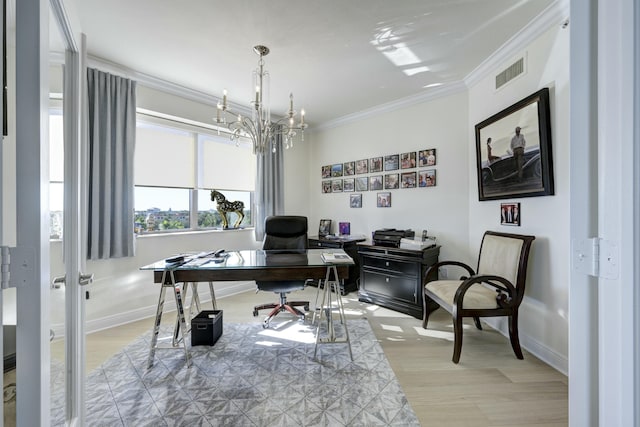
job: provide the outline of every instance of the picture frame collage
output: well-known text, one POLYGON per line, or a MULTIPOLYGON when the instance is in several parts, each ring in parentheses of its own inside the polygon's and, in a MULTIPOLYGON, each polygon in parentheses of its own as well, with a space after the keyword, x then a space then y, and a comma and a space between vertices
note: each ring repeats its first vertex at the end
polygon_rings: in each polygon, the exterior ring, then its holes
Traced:
POLYGON ((377 191, 377 207, 391 207, 391 190, 436 187, 436 177, 437 151, 435 147, 421 150, 368 158, 352 161, 322 166, 321 171, 322 176, 321 187, 322 194, 335 193, 350 193, 349 206, 353 208, 362 208, 362 192, 371 191, 377 191))

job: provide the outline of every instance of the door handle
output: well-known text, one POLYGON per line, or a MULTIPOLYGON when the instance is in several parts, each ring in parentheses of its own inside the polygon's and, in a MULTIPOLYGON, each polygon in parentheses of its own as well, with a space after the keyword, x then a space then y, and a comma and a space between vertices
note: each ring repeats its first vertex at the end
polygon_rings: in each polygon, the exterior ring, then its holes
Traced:
POLYGON ((54 277, 53 281, 52 282, 52 288, 58 289, 61 288, 62 284, 66 283, 66 275, 62 276, 54 277))
POLYGON ((92 274, 80 274, 79 279, 79 285, 81 286, 85 286, 93 282, 94 275, 92 274))

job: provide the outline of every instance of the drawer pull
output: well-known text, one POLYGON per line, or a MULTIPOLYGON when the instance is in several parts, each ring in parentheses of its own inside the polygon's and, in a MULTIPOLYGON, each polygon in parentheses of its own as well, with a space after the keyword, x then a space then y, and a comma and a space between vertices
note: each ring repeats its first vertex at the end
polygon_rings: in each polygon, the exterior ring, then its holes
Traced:
POLYGON ((389 281, 389 277, 386 277, 385 280, 388 284, 389 281))
POLYGON ((387 261, 386 260, 385 264, 388 268, 389 265, 389 262, 387 261))

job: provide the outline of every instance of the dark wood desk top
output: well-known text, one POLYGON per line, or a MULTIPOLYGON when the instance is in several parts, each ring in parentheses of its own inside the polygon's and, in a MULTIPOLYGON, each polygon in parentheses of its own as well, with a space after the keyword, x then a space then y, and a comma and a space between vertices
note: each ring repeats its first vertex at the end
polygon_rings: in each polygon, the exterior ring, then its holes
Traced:
MULTIPOLYGON (((334 252, 345 253, 339 249, 310 249, 297 253, 274 251, 255 250, 228 252, 227 256, 219 263, 212 257, 208 262, 200 264, 204 259, 190 258, 186 257, 187 262, 175 265, 168 264, 163 260, 141 267, 141 270, 154 271, 154 283, 161 283, 163 274, 167 271, 172 272, 175 282, 195 282, 218 281, 251 280, 297 280, 326 278, 327 267, 331 265, 324 262, 321 257, 322 252, 334 252)), ((335 265, 340 276, 345 278, 348 274, 348 267, 354 263, 343 263, 335 265)), ((171 280, 168 274, 164 281, 169 284, 171 280)))

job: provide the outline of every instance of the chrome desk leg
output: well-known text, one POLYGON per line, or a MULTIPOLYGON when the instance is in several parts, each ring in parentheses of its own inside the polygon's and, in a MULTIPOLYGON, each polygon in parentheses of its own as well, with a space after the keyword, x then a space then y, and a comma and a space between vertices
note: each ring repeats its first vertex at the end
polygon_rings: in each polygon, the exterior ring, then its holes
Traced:
POLYGON ((184 313, 183 300, 182 296, 183 292, 177 284, 172 270, 164 270, 161 282, 161 290, 158 302, 150 349, 148 364, 148 369, 153 366, 157 344, 160 326, 166 294, 166 288, 172 287, 176 301, 177 313, 176 325, 172 342, 173 347, 177 347, 179 340, 176 338, 181 331, 182 341, 186 359, 187 366, 191 367, 191 358, 187 347, 186 336, 187 331, 184 313), (169 275, 170 281, 167 280, 167 274, 169 275))
POLYGON ((160 326, 165 298, 166 289, 167 285, 165 284, 167 271, 164 271, 162 277, 161 285, 161 289, 157 306, 156 314, 153 331, 148 361, 148 368, 151 368, 153 366, 156 348, 160 326))
MULTIPOLYGON (((175 323, 172 344, 176 348, 179 344, 179 336, 181 332, 184 336, 184 333, 189 332, 184 328, 182 333, 181 328, 181 319, 178 311, 175 323)), ((176 292, 181 295, 181 298, 183 310, 182 318, 185 319, 184 312, 184 303, 187 301, 189 285, 189 282, 183 282, 181 291, 179 286, 174 286, 174 297, 176 294, 176 292)), ((190 316, 191 314, 191 306, 189 309, 190 316)), ((177 303, 176 308, 178 309, 177 303)), ((186 326, 186 320, 185 323, 186 326)))
MULTIPOLYGON (((176 300, 177 314, 181 332, 181 336, 182 344, 184 349, 187 366, 191 368, 191 356, 187 344, 186 336, 187 334, 187 328, 185 319, 183 302, 182 293, 179 286, 174 286, 174 295, 176 300)), ((172 276, 172 282, 174 282, 172 276)))
MULTIPOLYGON (((318 306, 318 300, 320 296, 320 294, 324 286, 323 279, 318 280, 316 296, 314 306, 314 311, 311 324, 315 324, 316 318, 316 316, 319 316, 319 311, 321 306, 318 306)), ((324 304, 324 299, 323 302, 324 304)))
POLYGON ((335 265, 327 266, 327 271, 324 285, 322 303, 320 310, 318 325, 316 331, 316 342, 314 352, 314 359, 317 359, 317 354, 318 344, 322 344, 347 343, 351 360, 353 360, 353 356, 347 326, 343 303, 341 298, 339 276, 338 278, 337 269, 335 265), (337 339, 333 321, 332 293, 335 289, 335 293, 336 303, 340 320, 345 330, 345 339, 337 339), (325 315, 327 322, 327 327, 328 337, 320 339, 320 327, 322 323, 322 316, 325 315), (330 280, 332 272, 336 280, 330 280))
POLYGON ((217 310, 217 303, 214 289, 213 282, 211 281, 209 281, 210 296, 211 296, 213 310, 217 310))

